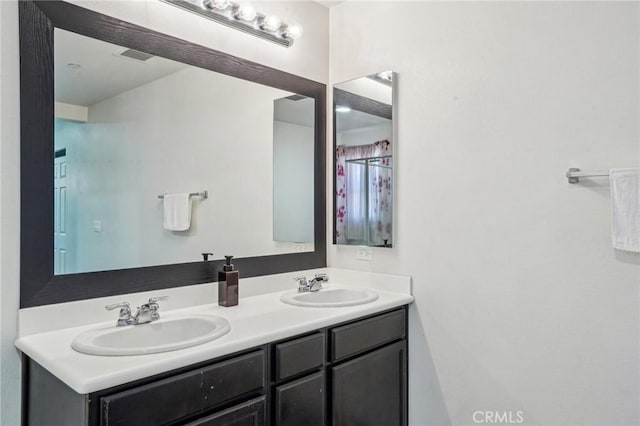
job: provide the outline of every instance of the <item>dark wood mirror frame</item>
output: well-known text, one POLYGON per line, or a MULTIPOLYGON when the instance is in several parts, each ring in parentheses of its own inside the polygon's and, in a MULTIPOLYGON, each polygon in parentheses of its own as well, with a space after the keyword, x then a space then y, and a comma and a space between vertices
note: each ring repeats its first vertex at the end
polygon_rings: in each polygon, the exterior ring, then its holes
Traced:
POLYGON ((194 66, 314 98, 315 102, 314 192, 314 252, 308 252, 233 259, 242 277, 251 277, 326 266, 326 202, 325 177, 326 85, 242 59, 60 1, 19 1, 20 38, 21 197, 20 304, 21 308, 129 293, 162 289, 217 281, 217 272, 225 261, 219 260, 64 275, 53 275, 53 200, 54 124, 54 28, 58 28, 194 66))

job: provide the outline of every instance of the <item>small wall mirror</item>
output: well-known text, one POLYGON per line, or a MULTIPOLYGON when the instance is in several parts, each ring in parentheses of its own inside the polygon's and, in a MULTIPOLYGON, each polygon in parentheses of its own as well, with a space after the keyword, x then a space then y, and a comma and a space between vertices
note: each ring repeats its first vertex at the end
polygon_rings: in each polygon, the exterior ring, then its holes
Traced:
POLYGON ((359 245, 390 248, 393 244, 393 154, 394 149, 393 120, 393 94, 395 77, 393 71, 385 71, 337 84, 333 86, 334 115, 334 244, 359 245))

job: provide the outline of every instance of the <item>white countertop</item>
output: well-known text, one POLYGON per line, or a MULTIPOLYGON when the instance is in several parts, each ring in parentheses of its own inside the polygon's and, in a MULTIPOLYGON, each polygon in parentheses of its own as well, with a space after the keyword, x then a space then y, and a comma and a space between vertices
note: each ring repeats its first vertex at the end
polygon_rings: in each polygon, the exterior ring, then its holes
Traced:
POLYGON ((240 351, 278 340, 411 303, 414 299, 409 293, 383 290, 372 284, 372 289, 379 293, 379 297, 376 301, 366 304, 346 307, 330 308, 298 307, 285 304, 280 301, 282 291, 241 298, 238 306, 226 308, 213 304, 209 304, 161 312, 161 319, 188 313, 213 314, 227 319, 231 325, 231 331, 219 339, 194 347, 162 353, 131 356, 98 356, 82 354, 71 349, 71 342, 80 332, 111 323, 115 324, 115 319, 111 321, 23 336, 16 341, 16 347, 80 394, 86 394, 240 351))

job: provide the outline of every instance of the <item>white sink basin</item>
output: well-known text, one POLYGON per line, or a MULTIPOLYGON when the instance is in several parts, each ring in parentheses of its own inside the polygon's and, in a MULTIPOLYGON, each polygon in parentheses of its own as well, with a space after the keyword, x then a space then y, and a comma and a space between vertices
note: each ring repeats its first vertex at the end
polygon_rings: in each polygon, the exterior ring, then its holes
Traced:
POLYGON ((281 301, 288 304, 293 305, 307 307, 336 307, 351 306, 369 303, 378 299, 378 294, 370 290, 357 288, 347 288, 343 287, 333 288, 323 288, 316 292, 307 292, 301 293, 297 292, 286 293, 281 296, 281 301))
POLYGON ((202 344, 218 338, 229 332, 231 326, 226 319, 212 315, 190 315, 184 316, 165 318, 150 323, 120 327, 112 326, 89 330, 77 336, 73 341, 71 346, 76 351, 87 354, 112 356, 125 355, 138 355, 163 352, 186 348, 202 344))

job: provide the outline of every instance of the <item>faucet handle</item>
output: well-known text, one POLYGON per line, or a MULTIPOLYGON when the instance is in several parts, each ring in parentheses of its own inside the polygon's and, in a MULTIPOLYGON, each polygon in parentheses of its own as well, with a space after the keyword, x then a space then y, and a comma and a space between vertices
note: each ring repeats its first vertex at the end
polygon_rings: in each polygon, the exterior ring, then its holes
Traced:
POLYGON ((117 326, 122 326, 129 325, 134 323, 134 319, 131 314, 131 308, 129 302, 122 302, 113 304, 107 305, 104 308, 110 311, 120 307, 119 316, 117 322, 117 326))
POLYGON ((158 296, 156 297, 151 297, 146 305, 146 310, 151 313, 150 321, 154 321, 159 320, 160 316, 158 312, 160 306, 157 302, 167 300, 170 296, 158 296))
POLYGON ((110 311, 115 309, 118 308, 123 308, 120 310, 126 311, 127 309, 130 313, 130 304, 127 302, 119 302, 121 303, 117 303, 108 305, 105 306, 105 309, 110 311))
POLYGON ((329 281, 329 276, 325 273, 319 273, 321 274, 316 274, 314 278, 314 281, 318 281, 327 282, 329 281))
POLYGON ((307 276, 299 276, 292 279, 298 283, 298 292, 305 292, 309 291, 309 282, 306 277, 307 276))
POLYGON ((156 303, 160 301, 164 301, 169 299, 169 296, 158 296, 156 297, 151 297, 148 302, 150 304, 156 303))

